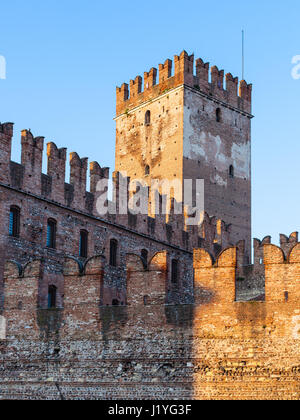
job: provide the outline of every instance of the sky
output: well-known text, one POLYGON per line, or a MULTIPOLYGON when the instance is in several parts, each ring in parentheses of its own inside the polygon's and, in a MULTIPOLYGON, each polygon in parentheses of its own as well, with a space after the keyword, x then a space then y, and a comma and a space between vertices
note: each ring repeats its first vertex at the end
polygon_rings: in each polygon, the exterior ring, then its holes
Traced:
MULTIPOLYGON (((15 130, 12 159, 20 162, 20 130, 30 128, 35 136, 45 136, 45 143, 52 140, 60 147, 67 147, 69 152, 75 151, 82 157, 87 157, 103 166, 114 168, 115 124, 115 88, 179 53, 184 49, 189 53, 241 78, 241 30, 245 29, 245 79, 253 84, 253 113, 255 117, 252 122, 253 236, 261 239, 267 235, 272 235, 274 243, 278 243, 278 233, 288 234, 300 229, 299 159, 300 145, 300 79, 292 78, 292 58, 300 54, 300 0, 273 1, 269 0, 252 1, 216 0, 212 2, 197 0, 186 2, 175 0, 141 2, 136 0, 107 2, 96 0, 26 0, 1 0, 0 17, 0 56, 4 56, 7 64, 5 81, 0 79, 0 122, 15 122, 15 130)), ((47 171, 45 159, 43 171, 47 171)))

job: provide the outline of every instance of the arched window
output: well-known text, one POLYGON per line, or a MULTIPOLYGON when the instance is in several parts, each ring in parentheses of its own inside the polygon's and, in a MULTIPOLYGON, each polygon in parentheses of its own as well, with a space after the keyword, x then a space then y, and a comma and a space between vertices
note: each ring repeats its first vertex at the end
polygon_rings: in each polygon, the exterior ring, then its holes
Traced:
POLYGON ((80 232, 79 249, 79 256, 85 258, 87 258, 88 254, 88 232, 84 230, 81 230, 80 232))
POLYGON ((48 219, 47 226, 47 247, 50 248, 55 249, 56 247, 56 221, 53 219, 48 219))
POLYGON ((142 249, 141 252, 141 258, 145 269, 146 267, 147 269, 148 261, 148 251, 146 249, 142 249))
POLYGON ((217 122, 221 122, 221 110, 222 109, 218 108, 216 110, 216 120, 217 122))
POLYGON ((148 176, 150 173, 150 167, 151 166, 147 165, 145 167, 145 176, 148 176))
POLYGON ((50 285, 48 289, 48 307, 49 309, 57 307, 56 306, 56 302, 57 290, 56 286, 52 285, 50 285))
POLYGON ((117 240, 113 239, 111 239, 110 244, 110 266, 116 267, 117 265, 117 258, 118 244, 117 240))
POLYGON ((145 124, 146 126, 150 125, 151 119, 151 113, 148 109, 145 114, 145 124))
POLYGON ((173 284, 174 282, 174 284, 178 282, 178 260, 174 259, 172 260, 171 273, 171 280, 173 284))
POLYGON ((20 224, 20 208, 16 206, 12 206, 10 207, 9 224, 9 235, 13 237, 17 237, 19 236, 20 224))
POLYGON ((234 178, 234 169, 233 165, 230 165, 229 170, 229 176, 230 178, 234 178))

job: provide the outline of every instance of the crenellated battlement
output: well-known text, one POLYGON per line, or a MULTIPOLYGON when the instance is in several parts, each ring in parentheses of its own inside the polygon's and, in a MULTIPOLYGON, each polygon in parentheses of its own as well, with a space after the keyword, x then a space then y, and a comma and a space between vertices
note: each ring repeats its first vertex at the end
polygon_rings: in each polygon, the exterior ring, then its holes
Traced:
MULTIPOLYGON (((1 124, 0 131, 0 181, 8 185, 54 201, 60 204, 69 206, 79 210, 88 210, 86 200, 88 195, 87 186, 88 159, 79 157, 75 152, 70 153, 70 184, 65 183, 67 148, 58 148, 54 142, 47 143, 47 175, 42 174, 42 166, 44 146, 44 137, 39 136, 35 138, 30 130, 23 130, 21 133, 21 165, 11 161, 11 143, 13 135, 13 123, 1 124)), ((90 164, 91 192, 94 193, 96 188, 96 184, 98 180, 109 176, 109 168, 103 168, 96 162, 90 164)))
POLYGON ((183 203, 179 203, 172 197, 163 196, 157 192, 152 203, 157 212, 151 217, 143 213, 135 214, 128 204, 128 200, 133 191, 130 178, 117 171, 113 173, 112 179, 113 189, 113 201, 109 201, 106 193, 107 213, 101 214, 97 205, 99 197, 108 191, 109 168, 100 166, 98 162, 92 161, 89 166, 87 157, 82 158, 75 152, 70 153, 70 183, 65 183, 66 171, 67 148, 58 148, 54 142, 47 142, 47 174, 42 174, 42 165, 45 139, 41 136, 35 137, 30 130, 23 130, 21 134, 21 164, 10 161, 11 157, 11 142, 13 134, 13 127, 11 123, 1 124, 0 137, 0 172, 1 182, 16 189, 20 192, 33 194, 37 198, 50 200, 54 205, 58 204, 128 229, 191 252, 193 247, 202 246, 215 255, 227 246, 231 245, 230 236, 231 227, 218 218, 209 216, 206 212, 198 216, 196 226, 187 226, 183 203), (90 190, 87 191, 87 176, 90 176, 90 190), (182 210, 181 214, 177 214, 178 208, 182 210))
MULTIPOLYGON (((264 272, 265 292, 264 300, 267 302, 296 302, 300 296, 299 278, 300 258, 300 243, 294 242, 287 256, 285 256, 283 249, 275 245, 268 243, 268 238, 262 246, 264 255, 262 268, 264 272)), ((235 301, 238 292, 236 279, 239 274, 238 246, 222 251, 215 261, 208 251, 201 249, 194 249, 194 264, 195 276, 197 280, 200 292, 199 299, 207 298, 209 290, 213 292, 218 301, 235 301)), ((254 295, 254 300, 258 300, 254 295)))
POLYGON ((47 174, 42 172, 45 137, 35 137, 29 129, 21 132, 21 163, 11 162, 12 123, 0 124, 0 178, 2 213, 0 275, 0 302, 1 398, 94 399, 222 399, 299 398, 300 281, 300 245, 297 232, 280 236, 280 247, 273 245, 269 235, 262 240, 254 239, 254 264, 251 265, 251 172, 250 159, 252 86, 198 58, 194 64, 194 56, 184 52, 149 71, 117 89, 117 153, 126 160, 116 158, 116 171, 112 175, 112 202, 108 196, 109 169, 74 152, 69 154, 70 181, 65 183, 67 150, 51 142, 47 143, 47 174), (176 202, 175 188, 152 187, 155 180, 182 181, 203 178, 207 184, 204 211, 194 211, 187 203, 176 202), (219 218, 225 215, 229 224, 219 218))
POLYGON ((9 179, 9 164, 11 157, 11 144, 13 133, 13 123, 0 123, 0 165, 1 163, 0 170, 0 182, 8 183, 9 179))
POLYGON ((0 123, 0 132, 1 138, 5 136, 8 136, 6 137, 11 138, 13 135, 13 123, 8 122, 6 123, 0 123))
MULTIPOLYGON (((284 259, 287 260, 290 252, 298 242, 298 236, 299 236, 298 232, 293 232, 288 236, 284 234, 280 234, 279 237, 280 244, 280 248, 284 256, 284 259)), ((264 259, 264 249, 266 245, 272 245, 272 240, 271 236, 267 236, 261 240, 256 238, 253 240, 254 256, 254 264, 257 265, 262 264, 264 259)))
POLYGON ((138 76, 128 84, 124 83, 121 87, 116 87, 116 112, 117 116, 127 112, 134 108, 163 94, 169 90, 184 85, 188 86, 204 94, 221 101, 246 113, 251 113, 251 107, 252 85, 243 80, 239 83, 237 77, 233 77, 231 73, 225 74, 225 87, 224 84, 224 70, 219 70, 217 66, 212 66, 210 70, 210 81, 209 78, 209 63, 204 63, 203 59, 197 58, 194 72, 194 55, 190 55, 184 50, 179 56, 175 55, 173 63, 169 58, 163 64, 159 64, 158 81, 157 85, 157 69, 153 68, 148 72, 144 72, 144 89, 142 77, 138 76), (174 73, 172 76, 172 68, 174 65, 174 73))
MULTIPOLYGON (((168 300, 170 254, 165 250, 151 254, 147 268, 138 254, 127 253, 125 257, 126 287, 123 301, 107 305, 102 303, 105 272, 109 267, 101 255, 89 259, 84 268, 73 259, 67 257, 63 264, 63 304, 54 308, 41 307, 37 304, 41 286, 45 280, 43 268, 48 262, 32 261, 21 270, 18 264, 11 262, 5 263, 4 292, 2 317, 1 354, 3 367, 1 388, 5 397, 31 399, 41 398, 62 399, 86 399, 91 399, 128 398, 129 391, 132 399, 162 396, 166 399, 173 398, 224 400, 233 399, 299 399, 299 354, 300 326, 299 305, 300 289, 299 284, 300 248, 298 243, 291 255, 285 272, 281 272, 282 266, 274 261, 266 267, 266 282, 273 288, 273 294, 267 295, 265 301, 237 302, 235 298, 237 247, 226 248, 218 257, 215 263, 207 251, 198 248, 194 252, 194 280, 192 284, 193 303, 187 304, 174 304, 168 300), (283 286, 287 276, 290 288, 283 286), (38 388, 31 388, 39 377, 38 388), (58 394, 57 389, 63 389, 63 394, 58 394), (277 282, 278 295, 274 294, 277 282)), ((278 252, 270 244, 266 244, 271 255, 278 252)), ((189 264, 192 270, 193 262, 191 258, 189 264)))
MULTIPOLYGON (((194 270, 194 278, 193 295, 195 305, 214 303, 232 304, 237 301, 236 277, 238 266, 238 247, 229 247, 214 256, 203 248, 193 248, 193 259, 189 260, 192 266, 186 268, 194 270)), ((169 251, 163 250, 152 254, 146 263, 139 254, 126 253, 124 257, 124 267, 126 271, 126 290, 123 305, 134 306, 175 304, 168 300, 168 290, 172 281, 170 272, 171 262, 171 255, 169 251)), ((105 272, 111 268, 103 253, 89 258, 85 262, 72 257, 65 257, 62 267, 63 285, 60 292, 65 294, 60 306, 68 310, 72 307, 72 315, 79 315, 78 311, 73 309, 73 305, 78 307, 90 303, 96 307, 101 305, 105 276, 105 272)), ((266 290, 265 303, 271 303, 277 302, 293 304, 298 301, 300 294, 299 279, 300 257, 300 243, 296 243, 286 259, 281 248, 271 244, 264 244, 264 261, 266 290)), ((45 269, 48 264, 46 259, 35 259, 23 264, 16 261, 6 261, 4 273, 5 285, 5 310, 17 310, 19 301, 22 300, 24 306, 27 300, 32 307, 37 305, 39 292, 39 279, 45 280, 47 275, 45 269)))

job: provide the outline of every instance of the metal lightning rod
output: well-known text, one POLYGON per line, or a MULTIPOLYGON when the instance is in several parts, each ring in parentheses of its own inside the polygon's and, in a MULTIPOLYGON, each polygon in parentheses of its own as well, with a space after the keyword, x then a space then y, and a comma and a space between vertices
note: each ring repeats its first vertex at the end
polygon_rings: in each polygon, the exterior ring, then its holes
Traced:
POLYGON ((242 80, 246 80, 244 79, 245 73, 244 75, 245 71, 245 57, 244 40, 244 30, 242 30, 242 80))

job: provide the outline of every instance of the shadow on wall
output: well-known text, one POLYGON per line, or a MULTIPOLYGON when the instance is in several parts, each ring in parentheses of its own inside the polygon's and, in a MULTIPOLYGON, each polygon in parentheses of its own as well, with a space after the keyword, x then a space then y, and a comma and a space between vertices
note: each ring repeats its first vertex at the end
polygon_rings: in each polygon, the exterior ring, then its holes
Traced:
MULTIPOLYGON (((299 302, 300 244, 295 244, 286 258, 282 249, 270 244, 264 244, 264 261, 266 273, 266 302, 235 302, 235 284, 237 268, 237 248, 228 248, 221 253, 215 262, 204 249, 194 250, 194 305, 166 305, 166 294, 169 276, 168 252, 156 253, 146 270, 140 257, 132 254, 127 255, 127 307, 100 307, 101 286, 105 265, 103 257, 94 257, 86 264, 84 272, 80 272, 77 262, 72 259, 66 259, 64 270, 65 290, 64 309, 36 310, 40 269, 39 260, 27 265, 21 280, 19 268, 11 262, 6 264, 5 275, 5 298, 4 315, 7 320, 7 340, 15 339, 19 343, 9 356, 9 360, 19 361, 19 351, 35 342, 33 358, 41 364, 40 375, 61 377, 58 368, 69 364, 73 368, 63 372, 62 382, 76 383, 76 387, 64 385, 64 391, 67 395, 80 397, 88 385, 92 398, 107 398, 114 389, 114 397, 122 399, 129 398, 155 399, 159 396, 166 399, 185 399, 279 398, 283 395, 293 398, 299 397, 299 351, 300 327, 299 302), (84 380, 83 391, 78 383, 78 371, 84 380), (22 298, 22 306, 18 305, 22 298)), ((28 379, 32 362, 29 355, 28 363, 22 361, 28 379)))

